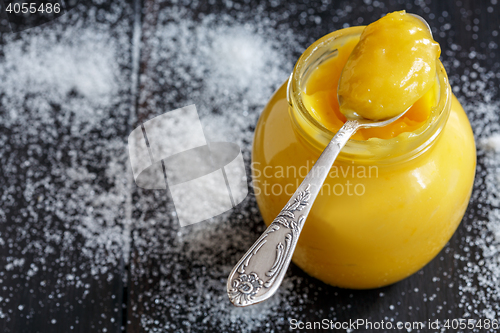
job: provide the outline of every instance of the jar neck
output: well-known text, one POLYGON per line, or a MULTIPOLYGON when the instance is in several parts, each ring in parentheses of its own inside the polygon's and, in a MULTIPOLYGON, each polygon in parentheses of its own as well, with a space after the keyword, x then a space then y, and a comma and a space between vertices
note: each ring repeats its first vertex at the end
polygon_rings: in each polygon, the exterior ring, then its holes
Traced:
MULTIPOLYGON (((430 111, 428 119, 415 131, 402 133, 395 137, 390 139, 371 138, 367 140, 349 140, 338 156, 337 161, 353 161, 363 164, 393 164, 414 159, 429 150, 439 137, 450 113, 451 107, 451 90, 446 72, 441 62, 438 60, 436 65, 437 101, 430 111)), ((304 105, 302 97, 305 85, 312 72, 323 62, 336 56, 339 50, 346 42, 355 38, 359 38, 365 26, 359 26, 336 31, 325 36, 313 43, 300 57, 288 81, 287 94, 290 116, 298 136, 305 142, 303 143, 319 153, 323 151, 335 134, 318 121, 304 105)))

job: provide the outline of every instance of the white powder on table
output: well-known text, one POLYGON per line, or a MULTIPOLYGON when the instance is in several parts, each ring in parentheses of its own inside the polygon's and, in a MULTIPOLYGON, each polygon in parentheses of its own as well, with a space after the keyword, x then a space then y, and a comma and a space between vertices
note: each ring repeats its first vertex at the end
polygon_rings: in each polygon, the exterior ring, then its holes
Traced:
MULTIPOLYGON (((78 325, 80 314, 75 312, 83 302, 87 302, 95 281, 103 285, 122 278, 116 274, 131 236, 124 233, 128 222, 125 203, 131 197, 126 148, 123 137, 128 134, 127 124, 131 113, 129 72, 125 69, 130 62, 128 33, 130 29, 126 21, 116 23, 128 7, 114 3, 104 23, 100 23, 95 10, 87 10, 85 19, 79 18, 76 10, 48 24, 19 33, 4 35, 0 58, 0 157, 2 161, 0 183, 0 240, 1 262, 13 270, 6 272, 0 268, 0 317, 15 322, 37 319, 55 325, 54 330, 74 319, 73 327, 78 325), (65 309, 69 319, 65 321, 41 317, 37 313, 41 308, 58 310, 66 291, 72 292, 72 304, 65 309), (24 299, 28 304, 13 304, 24 300, 14 296, 28 293, 32 299, 24 299), (13 306, 19 310, 12 313, 13 306)), ((100 299, 95 304, 96 311, 111 311, 102 307, 100 299)))
POLYGON ((481 140, 480 145, 479 145, 481 149, 483 149, 488 152, 492 153, 496 153, 500 152, 500 133, 496 133, 498 134, 493 134, 490 136, 481 140))
MULTIPOLYGON (((476 140, 478 152, 478 162, 474 190, 472 194, 469 213, 465 218, 467 234, 461 240, 461 251, 454 254, 454 258, 458 261, 457 274, 460 278, 458 288, 461 301, 457 305, 463 312, 465 318, 478 319, 497 319, 500 315, 500 135, 500 112, 499 91, 495 84, 500 77, 494 70, 488 70, 481 65, 488 56, 474 51, 461 50, 460 45, 452 44, 450 49, 446 51, 448 58, 446 64, 449 72, 461 66, 460 60, 467 65, 462 75, 449 76, 453 90, 457 95, 462 96, 461 102, 470 119, 476 140)), ((492 67, 497 69, 500 64, 496 63, 492 67)))
MULTIPOLYGON (((141 83, 144 92, 139 101, 143 112, 147 110, 157 114, 195 102, 208 141, 227 141, 239 143, 248 166, 255 124, 262 109, 276 88, 288 78, 294 65, 294 54, 300 54, 303 50, 293 34, 287 30, 278 30, 257 19, 243 25, 233 18, 222 15, 208 15, 199 20, 190 19, 175 9, 160 10, 154 35, 147 38, 145 59, 149 59, 141 83)), ((270 330, 270 320, 283 322, 287 319, 277 314, 285 312, 294 313, 289 301, 302 297, 293 291, 294 285, 301 282, 299 278, 289 278, 271 300, 250 308, 236 308, 229 302, 226 292, 226 282, 228 274, 241 255, 240 250, 249 246, 255 241, 252 226, 258 225, 260 230, 264 229, 254 198, 250 196, 234 210, 208 221, 183 228, 178 228, 171 202, 157 206, 157 199, 142 193, 138 203, 145 215, 136 225, 132 240, 138 251, 131 262, 133 283, 142 283, 150 276, 154 282, 140 296, 141 302, 152 304, 145 313, 134 312, 147 332, 164 331, 195 332, 218 327, 224 332, 230 331, 249 332, 270 330)))
POLYGON ((459 307, 463 308, 466 317, 496 319, 500 316, 500 121, 500 103, 478 103, 466 107, 479 118, 481 122, 487 122, 487 130, 478 129, 476 133, 478 137, 478 155, 480 162, 477 169, 476 180, 477 190, 473 193, 472 202, 478 206, 474 215, 468 219, 472 222, 468 226, 469 235, 463 240, 464 254, 455 254, 455 258, 463 262, 463 270, 459 274, 463 283, 459 284, 461 299, 459 307))

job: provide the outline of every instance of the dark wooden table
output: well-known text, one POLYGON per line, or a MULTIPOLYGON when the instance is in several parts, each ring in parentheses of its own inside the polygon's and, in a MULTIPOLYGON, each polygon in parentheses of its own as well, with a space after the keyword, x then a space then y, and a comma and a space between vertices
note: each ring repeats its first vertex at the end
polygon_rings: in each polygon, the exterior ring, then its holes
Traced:
MULTIPOLYGON (((251 141, 256 119, 274 89, 286 79, 300 53, 315 40, 333 30, 374 21, 387 12, 404 9, 426 18, 443 50, 442 57, 456 95, 463 102, 479 141, 498 129, 500 97, 498 92, 500 57, 498 49, 500 26, 498 1, 280 1, 174 1, 148 0, 80 2, 72 11, 54 21, 26 31, 2 34, 0 59, 0 331, 12 333, 89 332, 289 332, 291 319, 312 322, 326 319, 341 323, 361 319, 375 323, 419 322, 495 318, 500 319, 500 295, 495 288, 495 267, 486 270, 482 262, 492 263, 499 243, 485 235, 492 211, 500 208, 487 195, 493 191, 488 176, 495 167, 492 154, 479 149, 477 177, 471 202, 462 223, 449 243, 432 262, 408 279, 382 289, 361 291, 337 289, 310 277, 292 264, 277 297, 251 309, 236 309, 230 305, 225 292, 225 280, 231 267, 264 229, 252 192, 239 207, 210 222, 179 228, 168 191, 138 189, 133 181, 126 149, 127 136, 141 121, 195 102, 209 137, 231 137, 231 129, 239 131, 232 138, 242 147, 245 160, 249 168, 251 141), (257 52, 279 70, 263 68, 244 74, 254 79, 258 89, 223 76, 218 62, 210 69, 210 53, 217 49, 220 35, 254 41, 248 50, 257 52), (485 257, 483 240, 491 243, 493 253, 485 257), (234 112, 249 115, 244 126, 234 112), (222 75, 220 85, 215 79, 213 73, 222 75), (266 75, 261 82, 254 74, 266 75)), ((360 328, 360 332, 391 331, 360 328)), ((438 331, 425 328, 414 332, 438 331)))

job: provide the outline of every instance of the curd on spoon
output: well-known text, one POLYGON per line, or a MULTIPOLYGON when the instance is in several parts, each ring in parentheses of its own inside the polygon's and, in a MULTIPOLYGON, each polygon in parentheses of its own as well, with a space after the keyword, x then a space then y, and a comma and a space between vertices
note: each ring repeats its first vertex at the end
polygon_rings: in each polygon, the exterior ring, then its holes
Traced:
POLYGON ((434 41, 427 25, 415 16, 400 11, 391 13, 367 26, 362 33, 359 41, 350 55, 343 69, 338 89, 338 94, 341 111, 348 118, 359 116, 366 119, 375 120, 381 120, 394 117, 410 107, 428 91, 435 81, 436 71, 436 62, 440 54, 439 44, 434 41))

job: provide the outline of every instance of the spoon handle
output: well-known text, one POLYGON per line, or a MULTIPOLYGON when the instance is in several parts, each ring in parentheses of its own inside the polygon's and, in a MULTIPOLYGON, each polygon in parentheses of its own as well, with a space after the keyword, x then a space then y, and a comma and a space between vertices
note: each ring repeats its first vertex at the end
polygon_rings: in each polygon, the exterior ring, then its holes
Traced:
POLYGON ((332 166, 340 151, 360 126, 357 120, 348 120, 332 139, 316 162, 283 209, 265 231, 244 255, 230 273, 227 283, 227 291, 230 301, 236 306, 243 307, 261 302, 269 298, 276 292, 282 281, 289 265, 303 225, 318 194, 332 166))

